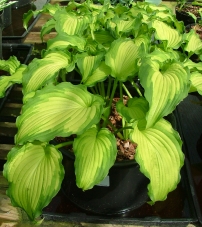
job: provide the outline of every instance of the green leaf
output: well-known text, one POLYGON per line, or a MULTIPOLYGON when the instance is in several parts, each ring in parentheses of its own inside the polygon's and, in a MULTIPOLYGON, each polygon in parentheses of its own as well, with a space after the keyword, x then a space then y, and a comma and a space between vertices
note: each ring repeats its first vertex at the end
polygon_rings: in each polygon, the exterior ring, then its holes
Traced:
POLYGON ((93 86, 99 82, 103 81, 107 78, 110 73, 110 68, 104 63, 106 62, 101 62, 101 63, 98 68, 93 71, 92 73, 87 79, 84 83, 85 85, 89 87, 93 86))
POLYGON ((190 53, 190 55, 195 54, 193 53, 198 54, 202 53, 202 42, 199 36, 195 31, 194 29, 191 29, 189 33, 185 33, 183 37, 186 44, 184 48, 184 50, 190 53))
POLYGON ((180 169, 183 165, 184 157, 182 150, 181 151, 182 142, 178 134, 172 127, 170 123, 163 119, 160 119, 155 125, 148 129, 144 129, 146 124, 144 120, 134 123, 134 130, 130 138, 138 144, 135 156, 135 160, 137 161, 140 166, 140 170, 146 177, 150 179, 150 183, 148 186, 148 194, 150 198, 153 203, 157 201, 162 201, 166 199, 167 194, 175 189, 180 180, 180 169))
POLYGON ((35 142, 32 144, 28 143, 21 147, 15 147, 9 152, 7 162, 4 166, 3 176, 7 179, 9 183, 9 187, 7 191, 8 196, 10 197, 13 205, 18 206, 25 210, 30 219, 33 220, 37 218, 42 212, 42 209, 49 204, 53 197, 57 194, 60 189, 61 185, 64 175, 64 170, 62 164, 62 155, 53 145, 49 145, 45 143, 35 142))
POLYGON ((178 53, 173 51, 169 50, 171 51, 166 51, 166 52, 161 49, 156 47, 154 51, 147 55, 145 56, 148 58, 153 59, 151 60, 156 60, 163 63, 164 62, 168 60, 172 60, 176 59, 177 60, 179 59, 179 55, 177 54, 178 53))
POLYGON ((126 20, 122 19, 124 18, 115 17, 114 20, 113 20, 116 25, 116 30, 118 35, 123 34, 131 32, 134 28, 135 29, 137 30, 140 26, 142 22, 141 20, 142 18, 139 13, 139 15, 135 18, 134 19, 132 18, 126 18, 126 20))
POLYGON ((107 76, 108 76, 110 72, 110 68, 103 62, 103 57, 104 53, 102 54, 101 52, 101 54, 94 56, 89 56, 85 54, 77 55, 77 64, 82 76, 82 83, 88 86, 91 86, 97 83, 98 82, 105 80, 107 76))
POLYGON ((91 127, 94 124, 98 123, 100 119, 103 110, 103 106, 104 102, 101 96, 93 95, 87 91, 86 86, 80 85, 73 85, 67 82, 63 82, 56 86, 50 85, 41 90, 36 92, 36 95, 32 98, 23 106, 22 111, 22 115, 17 118, 16 124, 18 128, 18 132, 15 138, 17 144, 22 144, 28 141, 38 140, 43 142, 48 141, 52 139, 56 136, 60 136, 65 137, 69 136, 73 134, 79 134, 91 127))
POLYGON ((199 72, 194 72, 192 73, 191 74, 191 79, 190 77, 191 83, 191 85, 197 90, 200 95, 202 95, 202 74, 199 72))
POLYGON ((189 79, 190 77, 189 70, 179 63, 174 61, 166 61, 163 63, 159 63, 155 61, 149 60, 151 59, 146 59, 140 67, 139 76, 141 85, 142 85, 145 91, 145 97, 149 104, 149 110, 146 117, 147 121, 147 129, 153 125, 160 119, 165 116, 171 113, 179 103, 181 101, 187 96, 190 86, 189 79))
POLYGON ((30 20, 33 16, 35 18, 38 14, 43 13, 47 13, 52 16, 54 15, 56 11, 57 11, 62 7, 58 4, 51 4, 47 3, 49 4, 45 4, 41 10, 33 10, 35 11, 30 10, 26 13, 23 14, 23 26, 26 30, 27 28, 30 20))
POLYGON ((111 47, 110 46, 112 41, 113 43, 114 39, 114 38, 109 31, 103 30, 99 30, 101 31, 95 31, 94 34, 95 40, 99 43, 105 46, 111 47))
POLYGON ((0 60, 0 69, 5 71, 9 72, 10 76, 11 75, 16 71, 19 66, 20 68, 21 63, 20 62, 15 56, 11 56, 8 60, 0 60))
POLYGON ((41 88, 46 85, 46 84, 55 82, 55 80, 58 75, 59 70, 64 68, 68 68, 68 67, 72 68, 71 57, 69 53, 64 53, 66 52, 58 50, 54 50, 49 52, 48 53, 43 59, 35 59, 29 64, 27 68, 24 72, 22 83, 23 83, 23 92, 24 94, 28 93, 32 91, 35 91, 41 88))
POLYGON ((182 35, 175 29, 171 27, 165 23, 161 21, 157 20, 155 20, 151 22, 151 27, 155 29, 155 34, 154 34, 156 39, 161 41, 165 41, 166 43, 166 47, 169 48, 178 49, 182 42, 182 35))
POLYGON ((145 98, 141 97, 139 98, 135 97, 128 100, 127 105, 125 105, 124 106, 123 101, 118 101, 116 104, 116 108, 118 112, 121 116, 125 118, 128 123, 132 121, 137 120, 144 118, 145 118, 147 112, 149 107, 148 104, 148 103, 145 98))
POLYGON ((43 25, 41 29, 40 36, 43 42, 43 36, 50 33, 53 28, 54 30, 55 24, 55 20, 52 18, 49 20, 43 25))
POLYGON ((82 82, 85 82, 87 79, 92 73, 101 63, 104 54, 100 54, 96 56, 90 56, 86 53, 79 55, 77 55, 77 59, 76 62, 82 76, 82 82))
POLYGON ((103 128, 99 131, 95 127, 89 129, 74 140, 73 149, 76 157, 75 162, 75 170, 77 186, 85 190, 91 189, 94 185, 100 183, 107 175, 110 168, 111 168, 115 161, 117 153, 116 139, 112 133, 107 129, 103 128))
POLYGON ((107 64, 111 69, 111 76, 118 79, 119 80, 125 82, 129 76, 134 76, 135 74, 138 70, 138 61, 141 56, 142 52, 142 46, 136 44, 130 39, 117 39, 112 43, 110 48, 105 57, 106 66, 107 64))
POLYGON ((54 18, 56 21, 56 23, 55 28, 58 33, 63 32, 69 35, 77 35, 79 36, 83 34, 83 33, 88 27, 91 22, 90 17, 88 14, 78 16, 74 11, 67 13, 64 8, 63 10, 60 10, 55 13, 54 18))
POLYGON ((188 59, 184 62, 183 63, 184 67, 187 67, 191 70, 189 71, 193 71, 197 70, 202 71, 202 62, 197 62, 199 63, 194 62, 189 59, 188 59))
POLYGON ((10 76, 0 76, 0 98, 3 97, 6 91, 11 85, 16 84, 14 83, 21 84, 22 82, 22 75, 24 71, 26 68, 26 66, 24 65, 20 65, 22 66, 18 68, 15 73, 10 76))
POLYGON ((78 47, 79 52, 80 51, 83 51, 86 43, 86 40, 82 37, 80 37, 76 35, 58 34, 55 38, 47 40, 47 49, 55 49, 53 48, 61 49, 65 49, 69 47, 78 47))
POLYGON ((37 11, 35 11, 29 10, 28 12, 23 14, 23 27, 27 30, 29 23, 29 22, 32 18, 38 16, 36 15, 40 14, 41 10, 37 11))
POLYGON ((197 22, 197 17, 195 16, 196 15, 190 12, 187 12, 189 16, 190 16, 194 19, 195 25, 197 22))

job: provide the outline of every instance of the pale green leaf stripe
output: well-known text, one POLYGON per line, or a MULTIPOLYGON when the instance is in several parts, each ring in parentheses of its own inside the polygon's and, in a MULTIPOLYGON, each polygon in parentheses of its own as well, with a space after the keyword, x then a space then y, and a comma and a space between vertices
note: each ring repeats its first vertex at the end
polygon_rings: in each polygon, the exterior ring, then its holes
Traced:
POLYGON ((70 46, 77 46, 80 51, 84 50, 84 49, 86 42, 84 38, 74 35, 68 35, 64 34, 66 35, 58 35, 54 38, 47 41, 47 48, 50 49, 55 49, 53 48, 61 49, 65 49, 70 46))
POLYGON ((128 39, 118 39, 113 42, 110 49, 109 50, 106 55, 105 60, 106 65, 108 65, 111 69, 111 76, 112 76, 123 82, 127 80, 128 76, 134 76, 135 72, 137 72, 138 69, 136 61, 140 56, 140 49, 139 42, 137 46, 132 40, 128 39))
POLYGON ((81 15, 80 17, 76 16, 74 12, 68 12, 68 15, 66 12, 62 12, 62 10, 59 11, 55 13, 57 14, 54 15, 56 22, 55 28, 58 33, 60 33, 60 31, 64 32, 69 35, 78 35, 82 34, 85 29, 89 26, 90 20, 87 14, 85 15, 81 15))
POLYGON ((91 76, 93 71, 100 65, 103 55, 91 56, 85 56, 81 57, 83 56, 81 55, 82 56, 77 59, 77 64, 82 76, 82 82, 84 82, 85 84, 85 81, 89 78, 87 77, 91 76))
POLYGON ((23 71, 27 68, 26 67, 25 65, 21 65, 16 71, 13 75, 9 76, 0 76, 0 98, 3 97, 7 89, 12 85, 16 83, 21 84, 22 82, 22 75, 23 71))
POLYGON ((8 160, 4 168, 4 175, 7 179, 9 183, 9 188, 7 192, 13 204, 20 207, 25 210, 31 220, 33 220, 38 217, 41 213, 43 208, 49 204, 52 198, 56 195, 60 188, 64 175, 64 170, 62 164, 62 156, 60 152, 54 148, 54 146, 43 143, 36 142, 33 144, 29 143, 21 147, 14 147, 8 155, 8 160))
POLYGON ((192 71, 196 69, 200 71, 202 71, 202 62, 200 62, 196 63, 192 61, 189 59, 187 59, 184 63, 183 61, 183 65, 186 67, 187 67, 192 71))
POLYGON ((117 110, 120 115, 125 118, 127 122, 128 122, 145 118, 146 114, 148 110, 148 103, 145 98, 142 97, 138 98, 137 97, 129 99, 127 105, 124 105, 122 101, 117 102, 116 107, 117 110))
POLYGON ((39 140, 40 141, 48 141, 52 139, 56 136, 68 136, 72 134, 78 134, 87 129, 98 122, 102 113, 104 100, 103 102, 102 97, 92 94, 87 91, 85 86, 81 85, 72 85, 71 83, 63 82, 56 86, 50 85, 41 90, 37 92, 35 96, 28 101, 23 107, 22 111, 22 115, 17 118, 16 124, 18 128, 18 132, 15 138, 17 144, 22 144, 27 141, 39 140))
POLYGON ((145 96, 149 104, 149 110, 146 117, 147 121, 147 128, 152 126, 157 121, 163 117, 166 116, 173 111, 178 103, 188 95, 189 87, 190 89, 189 78, 190 77, 189 73, 181 64, 173 62, 167 68, 160 72, 159 67, 159 63, 149 60, 147 62, 142 64, 140 70, 139 74, 141 83, 145 90, 145 96), (146 78, 145 75, 149 75, 146 78))
POLYGON ((161 21, 155 20, 152 23, 152 27, 156 30, 155 37, 155 38, 160 40, 163 41, 167 41, 167 46, 168 48, 172 48, 177 49, 181 43, 182 41, 182 35, 176 30, 172 28, 165 23, 161 21))
POLYGON ((184 157, 183 153, 181 149, 182 143, 179 136, 177 132, 173 130, 170 123, 162 119, 151 128, 140 131, 137 127, 143 128, 145 124, 144 122, 136 122, 134 125, 134 130, 132 134, 132 140, 138 144, 135 157, 136 161, 139 163, 141 172, 150 179, 150 183, 148 186, 148 193, 152 202, 161 201, 165 200, 168 193, 175 189, 180 180, 180 174, 179 176, 180 169, 183 165, 184 157))
POLYGON ((109 67, 103 62, 102 62, 98 68, 92 73, 84 83, 85 85, 90 87, 94 85, 99 82, 103 81, 107 78, 110 73, 111 72, 109 67))
POLYGON ((103 56, 103 54, 98 54, 100 55, 92 56, 88 56, 78 55, 77 64, 82 76, 82 83, 86 85, 91 86, 95 83, 105 79, 109 74, 110 72, 110 68, 107 66, 105 64, 102 60, 103 56))
POLYGON ((111 32, 103 31, 96 31, 94 32, 95 40, 99 43, 104 44, 113 42, 114 40, 113 36, 109 33, 111 32))
POLYGON ((20 62, 15 56, 11 56, 8 60, 0 60, 0 69, 6 71, 10 73, 10 75, 12 75, 20 65, 21 64, 20 62))
POLYGON ((41 39, 43 40, 43 36, 50 33, 50 32, 55 26, 55 21, 52 17, 50 20, 45 23, 42 27, 40 34, 41 39))
POLYGON ((190 79, 193 87, 195 87, 200 95, 202 95, 202 74, 199 72, 194 72, 191 74, 191 78, 190 79))
POLYGON ((125 20, 118 20, 117 23, 117 30, 120 34, 120 32, 125 32, 123 33, 130 32, 133 28, 134 30, 134 24, 135 26, 136 19, 132 19, 134 20, 123 21, 125 20))
POLYGON ((202 47, 202 43, 201 38, 200 40, 198 33, 197 35, 194 29, 190 29, 192 30, 188 33, 185 33, 184 36, 185 41, 187 42, 184 48, 185 51, 190 52, 197 54, 201 53, 202 47))
POLYGON ((23 83, 23 92, 24 94, 28 93, 32 91, 35 91, 41 88, 46 84, 54 81, 57 76, 57 74, 56 74, 60 69, 65 68, 69 65, 71 64, 69 55, 61 51, 54 52, 54 51, 46 55, 44 59, 35 59, 32 61, 24 72, 22 83, 23 83))
POLYGON ((175 52, 170 50, 170 52, 166 51, 168 52, 166 52, 161 49, 156 47, 154 51, 151 53, 145 56, 148 58, 151 58, 152 60, 156 60, 163 63, 164 62, 168 60, 172 60, 171 59, 173 60, 175 59, 177 60, 179 59, 179 55, 175 52))
POLYGON ((115 162, 117 151, 116 140, 113 134, 107 129, 103 128, 99 131, 95 128, 91 128, 86 131, 81 135, 74 140, 73 147, 76 159, 75 160, 75 166, 76 182, 78 187, 84 190, 90 189, 95 185, 101 182, 107 175, 109 170, 115 162))

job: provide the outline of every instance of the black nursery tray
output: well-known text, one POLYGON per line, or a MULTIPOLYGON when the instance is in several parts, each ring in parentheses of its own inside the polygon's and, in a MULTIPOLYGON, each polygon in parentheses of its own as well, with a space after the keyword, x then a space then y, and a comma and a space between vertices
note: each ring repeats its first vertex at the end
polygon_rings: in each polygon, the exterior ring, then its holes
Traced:
MULTIPOLYGON (((12 85, 7 91, 4 98, 0 98, 0 171, 2 171, 8 151, 13 146, 14 142, 14 136, 16 132, 15 123, 16 117, 15 113, 16 111, 19 116, 20 111, 20 103, 22 99, 18 103, 16 92, 15 94, 14 89, 12 85), (6 107, 7 102, 11 104, 6 107)), ((2 46, 2 55, 4 60, 8 60, 10 56, 16 56, 19 61, 24 64, 26 64, 29 60, 32 52, 33 46, 34 45, 28 44, 11 44, 3 43, 2 46)), ((0 71, 0 76, 5 75, 5 71, 0 71)))
POLYGON ((24 13, 26 13, 30 10, 38 10, 43 9, 41 8, 51 0, 33 0, 33 2, 31 3, 16 9, 12 9, 12 21, 11 25, 3 29, 2 34, 2 42, 7 43, 22 43, 26 36, 30 31, 33 27, 39 18, 40 15, 38 15, 30 20, 29 24, 28 25, 28 29, 26 30, 24 29, 23 24, 23 17, 24 13))
MULTIPOLYGON (((62 190, 54 197, 49 205, 45 208, 44 208, 42 216, 47 220, 59 221, 76 222, 111 224, 140 225, 146 226, 147 225, 160 225, 185 226, 190 223, 197 224, 200 218, 198 207, 196 207, 196 200, 193 181, 188 160, 186 158, 185 164, 181 172, 181 181, 178 186, 173 192, 169 193, 168 198, 164 201, 155 203, 155 205, 151 206, 146 203, 137 209, 128 213, 117 216, 100 216, 86 212, 77 207, 66 198, 62 190)), ((16 132, 16 128, 12 126, 20 112, 22 97, 20 86, 14 86, 6 98, 5 104, 0 109, 0 151, 1 149, 1 142, 8 145, 8 147, 13 145, 14 141, 13 138, 16 132), (6 128, 7 132, 2 131, 1 122, 5 121, 13 127, 11 128, 6 128)), ((4 160, 0 165, 2 170, 3 167, 4 160)))
POLYGON ((193 203, 192 197, 190 189, 190 182, 187 176, 186 168, 184 166, 181 173, 182 179, 176 190, 175 190, 169 194, 167 200, 162 202, 158 202, 151 206, 146 203, 138 209, 129 212, 120 216, 99 216, 91 213, 85 212, 78 208, 67 199, 64 194, 61 190, 47 207, 43 210, 43 216, 45 219, 52 220, 76 222, 99 223, 111 224, 146 225, 150 224, 154 225, 165 224, 176 226, 184 226, 189 223, 197 223, 198 221, 193 203))
POLYGON ((184 142, 184 151, 188 159, 188 164, 191 170, 190 174, 193 181, 193 188, 192 188, 194 203, 199 220, 202 225, 202 96, 195 94, 190 94, 184 101, 180 103, 177 109, 177 119, 180 127, 179 130, 184 142))
MULTIPOLYGON (((10 58, 10 56, 16 56, 19 61, 24 64, 26 64, 28 61, 31 55, 33 47, 31 44, 13 44, 3 43, 2 46, 2 55, 4 60, 6 60, 10 58)), ((9 88, 6 93, 5 97, 4 98, 0 98, 0 112, 3 107, 4 104, 7 100, 9 95, 12 88, 9 88)), ((0 72, 0 76, 3 75, 5 75, 5 72, 1 71, 0 72)), ((1 116, 0 117, 0 122, 3 120, 1 116)), ((1 144, 1 139, 0 142, 1 144)), ((1 162, 0 164, 1 166, 1 162)))
MULTIPOLYGON (((193 199, 194 195, 192 190, 193 186, 189 168, 186 161, 181 173, 181 181, 177 188, 173 192, 169 193, 168 197, 165 201, 156 203, 155 205, 151 206, 146 203, 139 208, 126 214, 122 214, 121 216, 100 216, 86 212, 78 208, 67 199, 61 189, 48 206, 44 208, 42 216, 47 220, 60 221, 94 223, 114 224, 143 225, 160 225, 185 226, 190 223, 197 224, 198 220, 195 209, 193 199)), ((22 99, 21 86, 14 86, 6 98, 6 101, 0 110, 0 154, 1 156, 2 142, 5 147, 4 154, 8 152, 8 148, 13 146, 14 142, 14 136, 17 130, 14 125, 16 118, 20 113, 22 99), (5 122, 7 125, 1 124, 5 122)), ((1 170, 2 170, 5 159, 0 164, 1 170)))

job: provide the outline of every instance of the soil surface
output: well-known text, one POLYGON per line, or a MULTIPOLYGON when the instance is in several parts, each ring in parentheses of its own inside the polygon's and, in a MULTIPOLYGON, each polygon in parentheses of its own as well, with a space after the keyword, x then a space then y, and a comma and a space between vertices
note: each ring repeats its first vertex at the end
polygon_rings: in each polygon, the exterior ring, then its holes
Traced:
MULTIPOLYGON (((129 139, 125 140, 120 139, 119 137, 115 135, 116 136, 117 144, 117 161, 127 160, 131 160, 134 159, 135 151, 136 153, 137 144, 130 141, 129 139)), ((116 110, 116 102, 120 101, 119 100, 119 98, 114 98, 113 100, 111 113, 109 117, 109 120, 113 126, 117 129, 120 129, 122 126, 122 118, 118 113, 116 110)), ((74 135, 68 138, 60 137, 56 137, 55 140, 60 143, 63 142, 72 140, 76 137, 74 135)), ((127 96, 124 96, 123 99, 124 104, 126 105, 128 100, 127 96)), ((108 125, 109 130, 113 132, 114 134, 114 131, 110 125, 108 125)), ((73 152, 73 149, 69 146, 68 145, 67 149, 73 152)))
POLYGON ((199 6, 197 6, 189 4, 185 4, 182 8, 181 10, 177 5, 176 10, 177 10, 182 12, 186 14, 188 14, 188 12, 192 13, 193 14, 197 17, 200 17, 199 10, 201 7, 199 6))
POLYGON ((199 35, 200 39, 202 39, 202 25, 198 24, 194 25, 192 25, 191 28, 195 30, 198 35, 199 35))
MULTIPOLYGON (((118 149, 117 157, 117 161, 127 160, 130 159, 130 160, 134 159, 135 151, 137 147, 137 145, 136 143, 132 143, 129 139, 127 140, 123 140, 118 137, 116 137, 117 143, 117 151, 118 149)), ((117 98, 114 98, 113 101, 112 105, 112 109, 111 114, 109 118, 110 122, 112 123, 114 127, 118 129, 122 127, 122 118, 118 113, 116 110, 116 102, 117 102, 121 99, 117 98)), ((123 96, 123 102, 126 106, 128 99, 128 97, 127 96, 123 96)), ((108 126, 111 131, 113 131, 111 127, 109 126, 108 126)))

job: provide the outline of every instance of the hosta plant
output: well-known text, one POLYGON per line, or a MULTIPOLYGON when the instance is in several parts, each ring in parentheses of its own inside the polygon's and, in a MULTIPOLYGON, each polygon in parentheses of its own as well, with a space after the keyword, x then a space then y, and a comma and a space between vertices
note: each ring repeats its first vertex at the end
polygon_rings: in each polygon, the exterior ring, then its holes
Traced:
MULTIPOLYGON (((16 124, 18 131, 15 137, 15 147, 9 152, 3 173, 9 184, 8 194, 13 204, 24 209, 32 220, 37 218, 41 213, 43 208, 47 205, 60 189, 64 174, 62 162, 63 156, 59 148, 67 145, 72 146, 75 157, 75 170, 77 186, 85 191, 92 188, 104 179, 115 162, 117 153, 116 137, 137 143, 137 149, 134 160, 140 165, 140 171, 151 181, 148 185, 148 193, 151 204, 165 200, 168 193, 175 189, 180 180, 180 170, 184 162, 184 156, 182 150, 182 142, 178 133, 164 117, 175 111, 176 106, 191 92, 197 91, 202 95, 202 62, 194 63, 189 58, 195 53, 202 59, 202 42, 194 32, 184 33, 184 26, 182 22, 178 22, 170 10, 164 6, 157 6, 143 2, 134 3, 129 7, 118 4, 113 6, 107 1, 102 6, 88 1, 81 4, 71 1, 67 6, 49 5, 44 6, 43 11, 53 16, 43 27, 41 33, 42 38, 54 28, 57 36, 47 41, 47 48, 43 50, 40 59, 33 59, 22 73, 21 77, 23 96, 23 105, 21 114, 17 119, 16 124), (109 130, 109 118, 113 97, 119 97, 116 108, 122 119, 122 128, 109 130), (58 137, 70 138, 67 142, 54 145, 51 141, 58 137), (73 72, 77 72, 76 83, 69 80, 73 72), (124 94, 129 97, 127 104, 122 103, 124 94)), ((15 83, 14 77, 10 75, 10 84, 15 83)))

